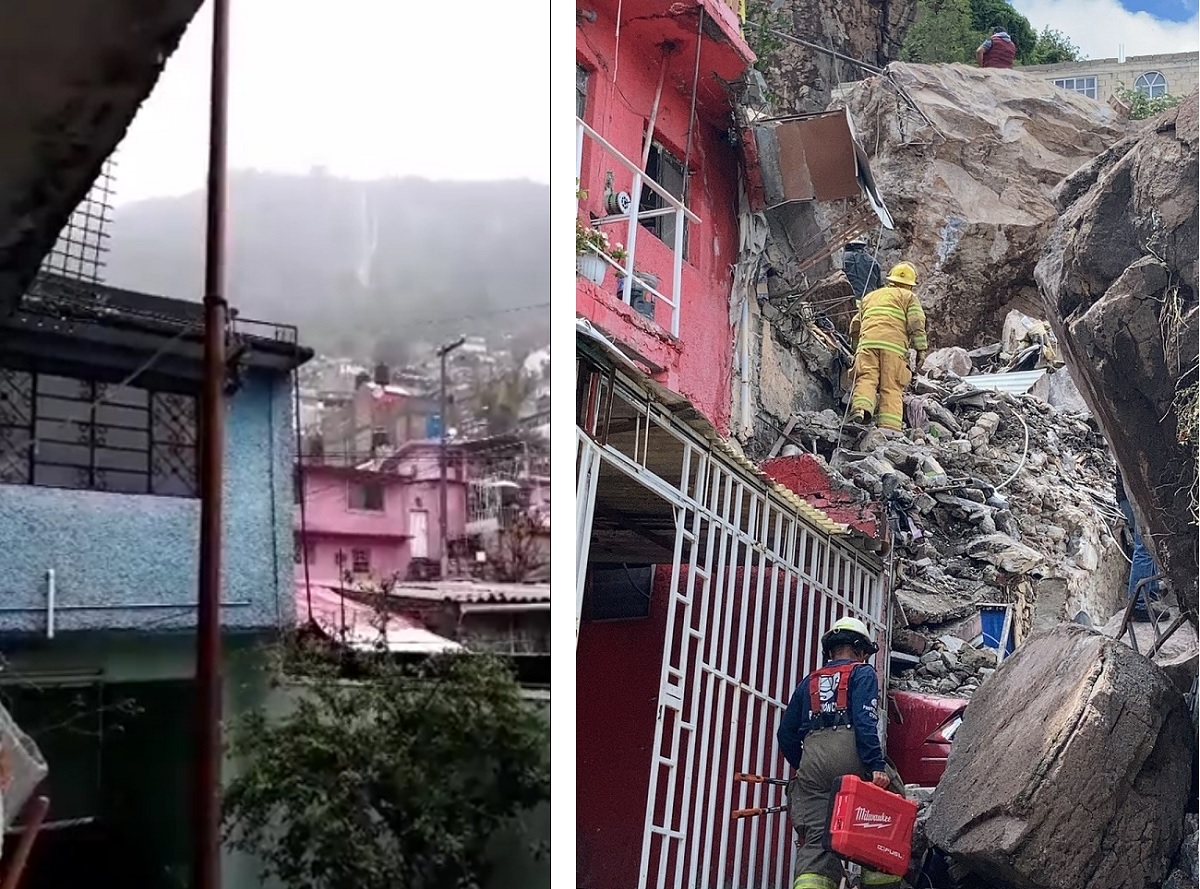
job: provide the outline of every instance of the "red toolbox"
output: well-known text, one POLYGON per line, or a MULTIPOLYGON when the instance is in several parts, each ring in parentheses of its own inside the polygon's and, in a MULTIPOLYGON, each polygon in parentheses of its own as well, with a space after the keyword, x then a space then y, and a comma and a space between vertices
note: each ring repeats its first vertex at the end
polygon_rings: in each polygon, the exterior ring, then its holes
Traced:
POLYGON ((910 865, 912 838, 918 806, 901 796, 852 775, 846 775, 836 781, 831 796, 826 849, 840 857, 885 874, 904 877, 910 865))

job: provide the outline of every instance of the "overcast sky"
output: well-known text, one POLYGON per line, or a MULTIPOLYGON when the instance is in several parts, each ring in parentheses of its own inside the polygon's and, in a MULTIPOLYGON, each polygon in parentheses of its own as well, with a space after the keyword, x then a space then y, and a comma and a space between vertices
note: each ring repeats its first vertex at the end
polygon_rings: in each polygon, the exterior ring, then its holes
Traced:
MULTIPOLYGON (((454 4, 363 0, 240 0, 232 3, 229 154, 231 167, 302 173, 321 165, 334 174, 361 179, 409 175, 438 179, 471 180, 523 178, 549 181, 549 9, 544 3, 495 4, 486 0, 458 0, 454 4)), ((163 195, 175 195, 202 188, 206 171, 211 5, 206 1, 117 153, 116 203, 163 195)))
POLYGON ((1123 43, 1126 56, 1200 50, 1200 26, 1197 16, 1199 0, 1011 0, 1013 6, 1022 13, 1039 32, 1047 26, 1063 32, 1091 59, 1114 58, 1118 56, 1119 45, 1123 43))
MULTIPOLYGON (((320 165, 337 175, 361 179, 408 175, 437 179, 480 180, 507 178, 549 179, 549 24, 546 4, 532 2, 497 5, 486 0, 461 0, 455 3, 408 3, 389 0, 239 0, 233 3, 229 146, 231 167, 302 173, 320 165)), ((115 199, 120 203, 200 189, 205 175, 211 18, 207 1, 119 149, 115 199)), ((1089 58, 1116 57, 1120 43, 1127 55, 1198 50, 1197 0, 1011 0, 1037 30, 1047 25, 1065 32, 1089 58)))

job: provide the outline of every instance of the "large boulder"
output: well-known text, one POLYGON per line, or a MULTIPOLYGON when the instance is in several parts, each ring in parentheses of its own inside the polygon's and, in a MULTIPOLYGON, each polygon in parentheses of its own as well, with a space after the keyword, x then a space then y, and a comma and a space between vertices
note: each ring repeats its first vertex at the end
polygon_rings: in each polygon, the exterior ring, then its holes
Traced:
POLYGON ((883 234, 880 262, 885 268, 902 257, 917 265, 920 281, 918 292, 927 313, 931 345, 974 347, 992 343, 1010 309, 1017 308, 1035 316, 1042 314, 1033 271, 1048 232, 1058 217, 1051 193, 1062 180, 1124 137, 1129 126, 1106 106, 1016 70, 979 69, 962 65, 923 65, 891 63, 884 75, 856 83, 844 96, 880 190, 894 218, 897 230, 883 234))
POLYGON ((1194 740, 1184 700, 1158 666, 1123 645, 1078 625, 1065 624, 1031 637, 982 685, 969 707, 930 809, 927 830, 930 841, 986 880, 1009 889, 1144 889, 1162 883, 1179 846, 1195 761, 1194 740))
MULTIPOLYGON (((1200 648, 1196 632, 1186 625, 1177 629, 1160 647, 1152 658, 1164 671, 1181 693, 1188 694, 1200 666, 1200 648)), ((1133 632, 1139 653, 1146 654, 1156 644, 1158 636, 1166 627, 1161 625, 1157 628, 1147 622, 1131 621, 1118 639, 1118 632, 1124 619, 1124 608, 1113 616, 1099 631, 1104 635, 1129 646, 1129 633, 1133 632)))
POLYGON ((1165 570, 1183 606, 1195 612, 1197 606, 1196 451, 1196 404, 1200 243, 1198 239, 1198 135, 1197 96, 1195 92, 1179 106, 1153 120, 1067 179, 1056 196, 1063 213, 1035 270, 1046 309, 1080 392, 1113 448, 1145 540, 1165 570))

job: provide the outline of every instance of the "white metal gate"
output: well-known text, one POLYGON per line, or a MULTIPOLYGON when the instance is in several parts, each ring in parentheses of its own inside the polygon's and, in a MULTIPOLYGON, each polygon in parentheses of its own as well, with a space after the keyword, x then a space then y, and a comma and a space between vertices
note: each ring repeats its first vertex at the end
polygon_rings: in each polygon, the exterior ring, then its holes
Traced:
POLYGON ((577 427, 577 632, 580 615, 600 466, 611 466, 649 488, 672 506, 675 530, 656 719, 637 889, 790 889, 795 837, 785 813, 731 821, 732 810, 783 803, 783 794, 761 784, 733 783, 735 772, 781 776, 785 765, 775 737, 780 718, 798 682, 819 665, 821 637, 840 616, 858 616, 877 637, 882 631, 883 597, 882 567, 878 561, 819 528, 745 464, 676 420, 668 410, 647 400, 635 405, 636 393, 617 378, 617 396, 640 415, 632 441, 601 444, 577 427), (648 456, 669 452, 682 454, 671 481, 650 470, 648 456))
POLYGON ((836 619, 847 614, 861 618, 877 634, 883 609, 880 569, 832 538, 817 532, 789 506, 763 493, 763 484, 731 462, 688 446, 685 458, 664 647, 652 772, 650 778, 639 887, 706 889, 782 889, 792 884, 793 835, 785 814, 730 821, 731 810, 783 802, 781 792, 768 799, 765 785, 733 784, 734 772, 778 775, 783 765, 775 734, 781 714, 798 682, 819 664, 819 639, 836 619))

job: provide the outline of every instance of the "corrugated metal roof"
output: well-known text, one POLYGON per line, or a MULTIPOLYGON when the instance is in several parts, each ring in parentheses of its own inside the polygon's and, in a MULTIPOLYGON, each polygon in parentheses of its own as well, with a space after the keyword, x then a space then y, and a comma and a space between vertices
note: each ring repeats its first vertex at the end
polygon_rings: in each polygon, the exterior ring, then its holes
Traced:
MULTIPOLYGON (((311 584, 312 618, 321 629, 335 639, 345 638, 347 646, 361 650, 373 650, 380 641, 377 615, 373 609, 325 585, 311 584)), ((433 633, 415 620, 399 615, 388 615, 385 628, 386 649, 394 653, 427 654, 461 650, 460 644, 433 633)), ((304 583, 297 582, 295 592, 298 623, 302 623, 307 619, 310 597, 304 583)))
POLYGON ((394 585, 390 590, 391 597, 405 597, 435 601, 448 601, 462 603, 537 603, 550 602, 550 585, 542 583, 489 583, 466 581, 436 581, 424 583, 413 582, 394 585))
POLYGON ((981 390, 991 390, 1016 395, 1028 393, 1047 372, 1045 368, 1029 371, 986 374, 964 377, 963 381, 981 390))

